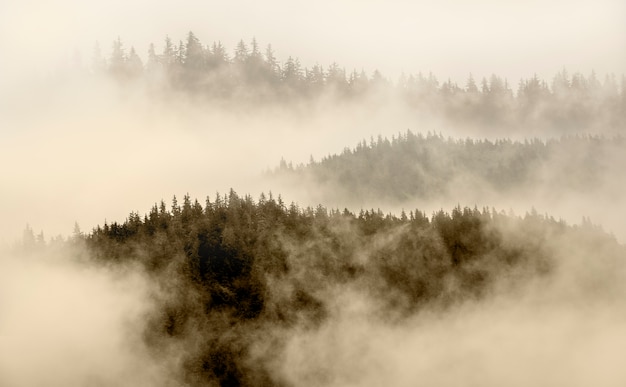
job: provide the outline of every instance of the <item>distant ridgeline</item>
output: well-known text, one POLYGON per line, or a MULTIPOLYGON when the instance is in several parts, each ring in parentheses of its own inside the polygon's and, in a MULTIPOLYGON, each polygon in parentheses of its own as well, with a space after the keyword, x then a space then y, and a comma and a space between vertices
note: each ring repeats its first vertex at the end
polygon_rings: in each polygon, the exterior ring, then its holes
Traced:
POLYGON ((540 278, 551 274, 556 261, 554 245, 562 243, 583 254, 592 248, 603 248, 603 259, 624 259, 624 249, 613 238, 591 225, 573 226, 534 213, 518 218, 486 209, 454 208, 451 213, 440 211, 429 217, 417 210, 395 216, 371 210, 354 213, 323 208, 302 208, 262 194, 256 203, 250 196, 240 197, 233 190, 227 195, 218 195, 204 205, 185 196, 181 206, 175 198, 169 211, 162 201, 143 216, 132 212, 125 222, 105 224, 96 228, 89 234, 76 237, 75 242, 86 247, 90 257, 106 265, 138 264, 144 267, 162 291, 144 336, 156 355, 167 357, 182 347, 186 350, 180 360, 186 385, 204 385, 281 386, 269 369, 290 330, 305 331, 318 328, 326 321, 337 292, 355 289, 373 301, 385 318, 400 320, 411 316, 424 307, 447 308, 469 299, 479 299, 489 292, 495 281, 505 281, 510 287, 527 277, 540 278))
POLYGON ((409 131, 389 139, 379 136, 377 140, 363 141, 353 149, 346 148, 341 154, 328 156, 317 162, 312 159, 308 164, 295 166, 282 160, 278 168, 269 173, 269 177, 284 179, 287 184, 309 185, 320 190, 324 188, 336 198, 351 197, 357 199, 384 200, 398 203, 405 200, 418 198, 427 199, 466 190, 493 192, 503 194, 543 188, 556 192, 571 190, 578 192, 591 192, 603 184, 607 173, 607 166, 620 160, 626 161, 626 139, 622 137, 607 138, 591 136, 571 136, 545 141, 534 139, 522 142, 507 140, 446 139, 440 134, 416 134, 409 131))
POLYGON ((433 74, 402 75, 394 85, 376 70, 371 76, 362 71, 348 72, 336 62, 324 68, 317 64, 310 68, 303 67, 297 58, 290 57, 281 63, 276 58, 270 44, 262 51, 254 38, 248 46, 243 40, 238 43, 232 56, 220 42, 205 46, 191 31, 185 40, 175 45, 168 36, 159 54, 151 43, 145 65, 133 47, 127 52, 119 38, 113 42, 111 55, 106 60, 97 45, 90 70, 95 73, 106 73, 123 82, 142 79, 166 92, 176 90, 208 98, 240 102, 245 101, 260 103, 304 101, 324 95, 348 100, 370 98, 376 103, 398 98, 410 109, 467 124, 503 126, 518 126, 539 125, 579 131, 600 124, 606 128, 626 130, 626 80, 625 76, 606 75, 601 81, 594 72, 587 77, 577 72, 571 75, 565 70, 556 74, 549 83, 536 77, 520 80, 514 91, 506 79, 494 75, 477 83, 470 74, 465 85, 459 86, 449 80, 440 84, 433 74))

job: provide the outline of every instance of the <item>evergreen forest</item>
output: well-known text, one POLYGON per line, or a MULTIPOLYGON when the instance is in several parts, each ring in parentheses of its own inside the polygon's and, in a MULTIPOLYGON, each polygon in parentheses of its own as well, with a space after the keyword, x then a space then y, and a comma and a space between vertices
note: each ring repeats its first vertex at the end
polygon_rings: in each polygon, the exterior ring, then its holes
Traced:
POLYGON ((297 58, 278 59, 270 43, 264 49, 254 37, 248 44, 241 39, 232 52, 219 41, 208 44, 203 43, 193 32, 189 32, 186 38, 176 43, 168 36, 160 49, 151 43, 144 62, 132 46, 127 50, 120 38, 113 42, 108 56, 103 55, 103 49, 96 43, 91 65, 81 70, 98 75, 104 74, 123 83, 146 82, 151 93, 163 92, 166 96, 178 92, 230 106, 260 106, 273 103, 286 104, 309 103, 327 98, 345 103, 400 104, 419 116, 444 118, 448 124, 489 128, 501 133, 505 130, 527 131, 531 128, 541 128, 542 133, 577 134, 600 128, 605 132, 622 133, 626 122, 626 80, 624 76, 572 73, 564 69, 548 80, 540 79, 536 74, 526 79, 508 80, 496 74, 477 80, 469 73, 465 84, 460 85, 450 80, 440 81, 434 73, 403 74, 396 80, 389 80, 377 70, 369 74, 363 70, 347 70, 337 63, 304 67, 297 58))
MULTIPOLYGON (((394 215, 371 209, 353 213, 348 210, 328 209, 322 206, 301 208, 293 202, 288 205, 279 197, 262 194, 256 202, 248 195, 241 197, 232 189, 228 194, 207 198, 204 205, 186 195, 180 204, 174 196, 170 207, 162 201, 145 214, 131 213, 125 221, 106 223, 85 234, 79 231, 66 243, 73 247, 75 259, 88 261, 101 266, 140 267, 158 287, 153 295, 157 307, 147 318, 144 339, 155 359, 166 358, 184 348, 173 380, 184 385, 261 386, 286 386, 300 384, 276 372, 276 358, 291 335, 317 331, 334 318, 336 299, 343 293, 358 292, 377 306, 366 317, 387 324, 400 324, 430 310, 441 313, 469 302, 478 302, 496 291, 506 293, 522 288, 531 280, 547 281, 559 271, 559 256, 554 249, 565 243, 578 254, 588 254, 595 249, 603 249, 602 262, 623 272, 626 248, 589 221, 575 227, 533 211, 519 217, 494 210, 460 207, 427 215, 418 209, 394 215)), ((598 292, 592 299, 604 297, 603 288, 593 289, 598 277, 579 284, 583 292, 598 292)), ((23 248, 32 254, 46 247, 33 238, 23 248)), ((324 378, 319 374, 311 382, 323 383, 324 378)))
POLYGON ((537 138, 515 141, 508 139, 492 140, 456 139, 433 133, 423 135, 407 131, 389 139, 381 137, 359 142, 355 148, 345 148, 341 154, 329 155, 318 161, 311 159, 309 163, 294 166, 292 162, 282 160, 276 169, 268 172, 267 176, 290 184, 307 186, 312 191, 323 191, 320 197, 364 200, 370 202, 377 200, 394 203, 403 203, 412 199, 431 199, 439 197, 454 197, 459 190, 483 192, 496 192, 500 195, 517 195, 530 193, 540 188, 554 193, 573 192, 596 193, 607 183, 606 179, 617 179, 619 172, 606 176, 607 167, 622 159, 625 146, 624 137, 576 136, 553 138, 546 141, 537 138))
MULTIPOLYGON (((626 294, 626 249, 623 225, 626 153, 626 76, 560 71, 547 81, 535 75, 517 82, 495 75, 476 80, 471 73, 464 84, 439 79, 432 73, 403 73, 393 81, 377 70, 347 70, 338 63, 305 66, 295 57, 279 60, 271 45, 263 46, 254 38, 227 49, 220 41, 206 43, 190 32, 178 43, 167 36, 159 47, 151 43, 145 57, 117 38, 110 47, 96 44, 90 65, 69 70, 80 74, 66 90, 93 87, 93 92, 70 97, 55 89, 41 118, 28 108, 7 113, 29 117, 1 140, 26 147, 4 148, 26 175, 6 173, 11 182, 23 182, 23 192, 7 191, 10 200, 32 203, 31 213, 52 213, 63 220, 86 209, 103 221, 74 227, 73 235, 48 238, 27 224, 22 239, 0 253, 0 335, 4 324, 22 329, 22 321, 3 319, 3 301, 33 297, 21 279, 32 279, 44 294, 29 318, 56 333, 84 329, 106 350, 94 363, 109 364, 108 347, 133 358, 115 372, 82 358, 79 350, 71 350, 68 376, 81 367, 89 370, 71 380, 62 375, 50 386, 74 386, 338 386, 491 385, 529 372, 538 374, 509 385, 564 385, 583 368, 602 387, 602 375, 626 382, 626 374, 612 375, 621 361, 626 294), (67 307, 36 268, 39 263, 71 269, 88 282, 93 270, 113 278, 100 288, 125 294, 109 304, 86 292, 87 303, 67 307), (104 316, 127 298, 138 301, 136 317, 91 326, 79 311, 93 305, 104 316), (277 157, 267 167, 261 163, 281 152, 290 155, 311 146, 309 162, 277 157), (357 125, 377 118, 389 123, 371 137, 357 125), (321 154, 311 139, 333 142, 321 154), (532 204, 517 214, 504 203, 532 204), (52 191, 55 206, 35 199, 52 191), (141 290, 124 282, 128 277, 140 278, 141 290), (12 270, 22 265, 27 275, 13 277, 12 270), (49 142, 66 145, 45 154, 49 142), (121 218, 111 207, 124 202, 121 218), (117 342, 103 332, 117 329, 117 342), (343 150, 327 151, 343 140, 343 150), (492 135, 479 137, 473 127, 492 135), (199 186, 208 195, 196 198, 199 186)), ((30 355, 49 347, 53 339, 35 330, 10 342, 30 355)), ((28 379, 2 375, 7 359, 0 347, 0 385, 28 379)))

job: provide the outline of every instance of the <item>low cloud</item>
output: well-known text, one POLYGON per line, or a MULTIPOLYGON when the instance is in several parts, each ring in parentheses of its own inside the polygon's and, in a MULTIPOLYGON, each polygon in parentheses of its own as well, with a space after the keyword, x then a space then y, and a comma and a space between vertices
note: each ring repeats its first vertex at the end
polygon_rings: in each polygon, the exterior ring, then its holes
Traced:
POLYGON ((468 299, 448 309, 426 306, 409 318, 393 322, 381 313, 381 306, 363 292, 347 288, 341 289, 330 303, 328 320, 318 329, 293 331, 276 366, 276 372, 291 385, 306 386, 377 386, 382 385, 407 386, 421 385, 438 386, 526 386, 530 385, 607 386, 622 386, 626 381, 626 372, 622 366, 626 345, 626 335, 622 328, 626 320, 626 310, 621 301, 626 294, 626 288, 623 284, 626 266, 623 261, 607 261, 607 251, 596 251, 594 244, 575 243, 577 250, 567 248, 573 241, 561 240, 548 240, 556 254, 554 271, 547 276, 520 277, 515 281, 505 272, 497 279, 489 296, 479 300, 468 299))
POLYGON ((157 363, 149 354, 142 340, 146 314, 151 312, 150 287, 145 278, 136 270, 125 271, 89 265, 69 259, 66 252, 55 256, 43 253, 28 257, 3 254, 0 258, 0 379, 1 385, 21 387, 44 386, 138 386, 142 385, 165 386, 168 378, 166 365, 157 363))

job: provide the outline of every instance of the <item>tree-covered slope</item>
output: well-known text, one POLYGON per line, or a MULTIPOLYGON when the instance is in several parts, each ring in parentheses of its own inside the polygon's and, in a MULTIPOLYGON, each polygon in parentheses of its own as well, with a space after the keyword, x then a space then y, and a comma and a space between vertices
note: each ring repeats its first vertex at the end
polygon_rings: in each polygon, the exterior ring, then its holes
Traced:
POLYGON ((523 141, 454 139, 435 134, 421 135, 408 131, 390 139, 379 137, 375 140, 360 143, 353 149, 346 148, 341 154, 327 156, 318 161, 311 160, 308 164, 294 167, 283 161, 271 175, 282 180, 286 187, 303 185, 313 192, 319 192, 318 200, 344 198, 397 203, 412 199, 430 199, 440 197, 462 198, 469 192, 484 192, 504 195, 525 193, 540 189, 556 193, 569 192, 592 192, 599 189, 610 179, 618 178, 610 175, 622 159, 626 145, 623 137, 607 138, 588 136, 575 136, 545 141, 537 139, 523 141))
MULTIPOLYGON (((163 202, 143 217, 134 212, 122 223, 106 224, 75 240, 85 245, 90 258, 106 266, 143 267, 155 285, 155 310, 149 315, 144 338, 156 358, 178 358, 175 379, 187 385, 258 386, 299 385, 276 369, 290 337, 319 331, 333 319, 337 299, 355 291, 377 307, 366 318, 386 324, 397 324, 425 311, 444 310, 520 287, 527 282, 549 278, 559 271, 563 257, 560 247, 564 245, 580 254, 601 253, 601 261, 614 268, 622 266, 626 251, 613 238, 591 225, 573 226, 533 213, 521 218, 486 209, 455 208, 449 213, 441 211, 428 216, 417 210, 395 216, 371 210, 354 213, 323 208, 300 208, 295 204, 285 205, 282 200, 262 195, 256 203, 250 196, 241 197, 232 191, 203 205, 186 196, 180 205, 175 198, 169 211, 163 202)), ((322 374, 303 384, 325 383, 322 374)), ((583 290, 588 284, 578 283, 583 290)), ((601 286, 593 292, 602 293, 601 286)))
POLYGON ((271 45, 262 47, 255 38, 248 43, 241 40, 233 50, 216 41, 208 45, 191 31, 184 40, 176 42, 166 36, 160 48, 151 44, 144 61, 132 46, 128 49, 119 38, 113 42, 110 51, 97 48, 90 68, 83 69, 85 73, 108 76, 126 87, 144 83, 152 94, 180 97, 181 92, 208 103, 248 109, 273 103, 288 106, 298 102, 309 108, 319 101, 330 100, 331 106, 349 101, 369 105, 368 110, 391 104, 405 109, 408 114, 420 119, 424 117, 451 123, 457 126, 466 126, 500 132, 512 129, 528 131, 532 128, 559 134, 569 134, 582 132, 623 133, 626 128, 626 79, 623 74, 609 74, 599 78, 597 74, 570 73, 564 69, 547 80, 534 76, 528 79, 508 80, 495 74, 477 81, 470 73, 464 85, 449 80, 441 82, 432 72, 426 75, 418 69, 410 69, 418 73, 403 74, 396 80, 390 81, 377 70, 370 73, 343 68, 339 63, 303 65, 297 57, 278 58, 271 45))

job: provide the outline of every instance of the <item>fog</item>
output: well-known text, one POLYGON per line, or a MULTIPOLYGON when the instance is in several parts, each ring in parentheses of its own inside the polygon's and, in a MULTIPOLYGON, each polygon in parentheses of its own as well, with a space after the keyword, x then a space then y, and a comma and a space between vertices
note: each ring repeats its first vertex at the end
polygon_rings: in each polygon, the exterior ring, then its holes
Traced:
MULTIPOLYGON (((386 88, 353 100, 337 98, 336 89, 284 103, 233 98, 225 101, 161 87, 151 79, 121 81, 91 68, 96 41, 108 59, 112 41, 120 37, 127 51, 132 45, 146 64, 148 46, 152 41, 160 52, 166 35, 179 42, 192 30, 205 46, 221 40, 231 56, 239 39, 257 38, 262 47, 271 44, 281 66, 292 55, 306 68, 336 62, 347 71, 378 71, 394 84, 401 74, 434 73, 441 82, 449 79, 464 88, 470 72, 477 81, 497 73, 516 91, 518 82, 536 75, 548 82, 561 70, 590 74, 623 76, 626 63, 625 2, 615 0, 555 2, 441 1, 352 1, 303 4, 282 1, 256 2, 135 2, 25 1, 7 0, 0 5, 0 142, 1 187, 0 203, 0 384, 11 386, 169 386, 205 383, 201 376, 188 377, 182 361, 214 343, 222 329, 247 345, 245 363, 262 369, 276 385, 313 386, 510 385, 622 386, 626 379, 620 360, 625 357, 624 261, 625 228, 622 214, 626 213, 625 151, 598 156, 603 169, 593 190, 553 190, 555 179, 577 179, 575 171, 566 177, 559 175, 575 157, 570 154, 554 154, 544 170, 535 171, 540 183, 511 194, 495 192, 470 175, 456 175, 448 195, 428 199, 410 198, 402 202, 338 195, 336 187, 270 179, 267 173, 284 160, 298 166, 356 146, 361 141, 405 133, 438 133, 458 139, 551 139, 566 135, 624 136, 624 111, 616 117, 599 108, 592 125, 569 132, 564 125, 504 127, 459 124, 440 112, 417 112, 386 88), (523 214, 534 211, 578 225, 583 217, 616 238, 600 242, 547 236, 541 250, 550 252, 555 269, 544 277, 504 270, 481 298, 463 295, 450 308, 432 302, 403 319, 388 315, 384 300, 369 293, 377 282, 328 280, 301 260, 328 240, 321 230, 316 243, 301 246, 279 235, 277 243, 285 250, 293 275, 266 279, 287 300, 301 283, 318 299, 326 315, 318 324, 305 321, 284 325, 235 325, 227 317, 201 316, 186 325, 180 338, 150 341, 162 309, 178 300, 167 291, 193 298, 171 268, 156 276, 124 255, 119 262, 96 263, 91 250, 75 241, 99 225, 124 222, 131 210, 143 216, 155 202, 188 196, 200 200, 231 189, 254 198, 268 191, 302 207, 319 205, 354 211, 375 207, 396 214, 418 208, 428 214, 460 205, 523 214), (43 235, 44 248, 20 254, 25 226, 43 235)), ((529 231, 497 225, 505 245, 525 245, 529 231)), ((392 246, 397 228, 366 246, 392 246)), ((377 262, 365 247, 353 254, 366 263, 377 262)), ((353 224, 337 233, 348 240, 358 234, 353 224)), ((624 100, 623 81, 615 95, 624 100)), ((203 310, 195 299, 188 304, 203 310)))
MULTIPOLYGON (((410 318, 391 323, 389 315, 380 313, 384 308, 355 288, 334 289, 336 293, 329 309, 332 316, 319 330, 295 330, 276 364, 277 372, 294 385, 357 386, 376 386, 382 383, 397 386, 410 386, 420 383, 436 386, 560 385, 583 386, 594 384, 605 386, 620 386, 626 378, 620 359, 623 355, 626 338, 621 327, 626 317, 626 310, 618 302, 626 290, 622 281, 626 267, 622 260, 606 266, 606 251, 599 252, 586 242, 580 243, 557 236, 547 242, 556 253, 555 271, 546 277, 512 272, 498 277, 485 298, 478 300, 467 299, 456 307, 443 310, 436 305, 426 306, 410 318)), ((510 242, 527 238, 519 228, 504 229, 510 242)))
MULTIPOLYGON (((169 203, 174 195, 181 197, 187 193, 200 200, 231 188, 257 197, 260 193, 272 191, 300 204, 315 206, 320 203, 341 209, 379 208, 396 213, 417 208, 429 212, 460 205, 493 207, 522 214, 531 209, 576 223, 586 216, 624 241, 623 223, 619 215, 624 207, 624 180, 619 177, 625 159, 619 149, 610 154, 589 155, 555 154, 542 170, 533 171, 539 182, 522 191, 504 194, 492 191, 473 176, 459 175, 449 183, 451 192, 434 200, 413 199, 402 203, 336 194, 334 186, 285 184, 267 178, 263 172, 276 168, 282 159, 297 165, 342 152, 345 148, 381 135, 390 138, 409 129, 416 133, 437 132, 453 138, 496 139, 510 138, 522 140, 529 137, 520 132, 451 124, 442 117, 415 113, 389 99, 339 104, 331 97, 289 105, 272 104, 259 107, 244 102, 240 108, 195 100, 185 95, 161 98, 139 85, 121 87, 105 79, 80 77, 64 83, 24 84, 2 106, 0 139, 3 145, 0 161, 5 167, 0 206, 4 215, 0 220, 1 242, 8 246, 20 237, 26 224, 49 237, 71 234, 75 221, 86 231, 106 221, 123 221, 131 210, 144 214, 152 204, 162 199, 169 203), (603 165, 598 185, 586 191, 553 190, 554 179, 576 180, 576 176, 560 175, 577 156, 580 161, 586 157, 597 158, 603 165)), ((620 135, 619 128, 607 130, 606 137, 620 135)), ((530 128, 533 137, 553 138, 530 128)), ((595 128, 593 133, 605 136, 601 129, 595 128)))
POLYGON ((422 381, 435 386, 461 386, 472 385, 495 386, 505 384, 514 386, 539 385, 561 385, 584 386, 591 384, 607 386, 620 386, 626 378, 619 359, 624 353, 625 336, 620 328, 624 322, 624 309, 616 310, 611 306, 562 305, 563 300, 546 305, 538 294, 520 302, 517 298, 472 304, 445 314, 420 316, 409 322, 391 326, 371 322, 367 313, 350 310, 362 300, 353 298, 342 299, 334 320, 320 331, 297 333, 287 347, 283 360, 285 364, 281 370, 294 385, 375 386, 384 383, 399 386, 411 386, 422 381))
POLYGON ((142 340, 145 315, 152 309, 149 285, 137 269, 108 269, 72 259, 69 250, 53 253, 40 252, 34 256, 16 256, 3 251, 0 260, 0 336, 2 340, 0 351, 0 384, 8 386, 128 386, 165 384, 168 378, 166 365, 151 359, 142 340))
POLYGON ((146 212, 153 203, 163 199, 169 204, 174 194, 180 198, 187 193, 200 199, 231 188, 257 196, 261 193, 276 189, 262 181, 262 172, 276 166, 281 158, 304 163, 310 156, 334 152, 364 136, 395 132, 399 125, 390 124, 390 119, 395 121, 392 114, 365 114, 354 109, 339 112, 328 104, 308 107, 310 111, 288 110, 278 106, 241 112, 203 105, 186 99, 161 101, 148 97, 143 90, 121 90, 105 81, 92 81, 86 88, 81 83, 52 89, 30 88, 24 99, 10 100, 2 114, 3 130, 0 134, 3 147, 0 162, 7 167, 4 173, 5 184, 2 193, 2 219, 0 225, 5 244, 9 244, 19 237, 26 224, 30 224, 36 232, 43 230, 47 237, 71 234, 75 221, 87 231, 106 220, 123 221, 130 211, 146 212))

